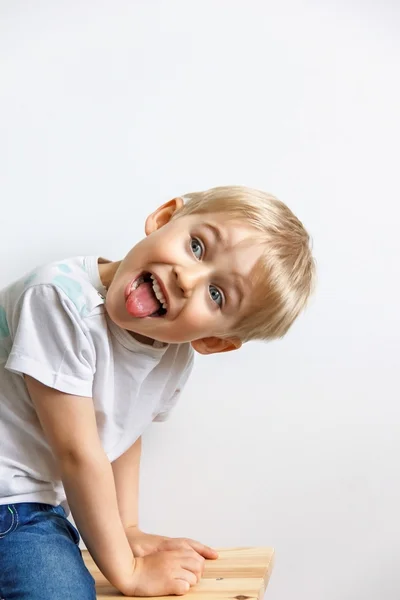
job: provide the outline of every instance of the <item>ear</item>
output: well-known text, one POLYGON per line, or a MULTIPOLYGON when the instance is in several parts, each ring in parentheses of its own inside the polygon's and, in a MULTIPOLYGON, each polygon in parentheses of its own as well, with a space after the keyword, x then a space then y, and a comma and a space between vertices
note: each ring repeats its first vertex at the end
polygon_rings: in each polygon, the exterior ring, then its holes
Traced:
POLYGON ((242 342, 238 338, 224 339, 216 337, 210 337, 197 340, 190 342, 195 351, 201 354, 206 355, 217 353, 233 351, 238 349, 242 346, 242 342))
POLYGON ((146 220, 145 226, 145 230, 146 236, 160 228, 169 222, 173 214, 181 208, 183 207, 184 201, 181 197, 177 197, 164 204, 151 214, 146 220))

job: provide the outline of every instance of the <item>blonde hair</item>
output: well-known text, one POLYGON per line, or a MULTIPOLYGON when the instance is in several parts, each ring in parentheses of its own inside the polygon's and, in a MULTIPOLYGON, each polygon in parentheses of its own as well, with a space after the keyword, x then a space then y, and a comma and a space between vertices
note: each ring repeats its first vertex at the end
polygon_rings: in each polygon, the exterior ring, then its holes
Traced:
POLYGON ((229 218, 245 222, 258 231, 256 241, 265 248, 252 274, 252 281, 256 292, 253 296, 253 306, 247 315, 243 317, 234 329, 226 337, 236 336, 243 342, 251 340, 269 340, 283 337, 305 306, 314 288, 315 274, 315 262, 312 256, 310 237, 302 224, 286 205, 273 196, 262 191, 241 186, 224 186, 210 189, 206 191, 185 194, 183 207, 175 213, 174 218, 192 214, 217 213, 227 213, 229 218))

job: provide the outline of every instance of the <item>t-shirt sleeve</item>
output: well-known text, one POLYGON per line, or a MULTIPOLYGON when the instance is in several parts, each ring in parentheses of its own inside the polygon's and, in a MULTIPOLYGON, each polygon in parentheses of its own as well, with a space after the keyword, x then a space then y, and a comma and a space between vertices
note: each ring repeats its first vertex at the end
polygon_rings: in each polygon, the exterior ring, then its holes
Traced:
POLYGON ((169 419, 171 413, 179 400, 184 387, 188 380, 193 368, 194 360, 193 352, 191 352, 189 356, 188 361, 182 373, 175 390, 168 402, 164 406, 162 411, 158 413, 156 417, 152 420, 155 422, 164 422, 169 419))
POLYGON ((12 346, 5 368, 20 375, 26 374, 38 380, 45 385, 69 394, 91 397, 93 380, 95 369, 95 351, 86 327, 75 305, 60 288, 49 284, 40 284, 27 289, 19 299, 12 312, 11 325, 12 346))

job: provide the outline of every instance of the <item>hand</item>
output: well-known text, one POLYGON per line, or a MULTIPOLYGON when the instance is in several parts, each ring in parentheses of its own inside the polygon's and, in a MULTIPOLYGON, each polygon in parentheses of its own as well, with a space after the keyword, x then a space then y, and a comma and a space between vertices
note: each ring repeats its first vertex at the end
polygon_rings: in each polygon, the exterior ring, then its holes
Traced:
POLYGON ((197 541, 187 538, 165 538, 160 544, 157 549, 157 551, 169 551, 182 549, 186 548, 190 548, 194 550, 201 556, 206 559, 213 560, 218 559, 218 553, 213 549, 197 541))
POLYGON ((182 549, 173 551, 158 551, 143 557, 136 558, 134 571, 131 580, 118 588, 125 596, 150 596, 183 595, 188 592, 191 586, 196 585, 203 573, 205 559, 192 549, 182 549))
POLYGON ((142 557, 156 552, 161 543, 168 538, 157 535, 148 534, 135 527, 129 527, 126 531, 126 535, 133 553, 135 557, 142 557))
POLYGON ((163 536, 148 534, 143 532, 136 527, 127 528, 126 534, 134 555, 134 556, 141 557, 154 553, 154 552, 176 550, 191 549, 195 550, 198 554, 204 558, 214 560, 218 558, 218 553, 210 547, 206 546, 199 542, 186 538, 171 538, 163 536))

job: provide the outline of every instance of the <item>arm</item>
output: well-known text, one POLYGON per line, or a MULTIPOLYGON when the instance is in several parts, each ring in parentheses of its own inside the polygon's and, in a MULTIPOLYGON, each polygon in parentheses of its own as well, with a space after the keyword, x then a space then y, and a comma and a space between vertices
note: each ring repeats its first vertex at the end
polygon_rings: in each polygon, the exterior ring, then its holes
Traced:
POLYGON ((140 464, 142 443, 140 437, 127 451, 112 463, 112 468, 117 496, 120 517, 125 531, 138 527, 138 508, 139 480, 140 464))
POLYGON ((156 550, 156 547, 160 545, 165 538, 161 536, 155 536, 146 534, 139 529, 138 520, 138 513, 139 481, 142 441, 140 437, 127 451, 112 463, 112 467, 118 503, 120 517, 128 540, 134 556, 143 556, 156 550))
POLYGON ((120 516, 112 467, 102 447, 98 434, 92 398, 69 395, 48 387, 25 374, 26 384, 39 419, 59 466, 61 476, 72 513, 84 541, 96 564, 111 584, 128 596, 141 596, 180 595, 186 593, 200 579, 204 566, 204 560, 191 548, 181 548, 172 552, 161 552, 134 559, 120 516))
POLYGON ((33 378, 25 376, 26 384, 46 436, 57 460, 71 511, 87 548, 101 571, 112 584, 119 588, 133 573, 135 561, 126 536, 119 513, 112 469, 98 436, 92 398, 68 395, 43 385, 33 378))
POLYGON ((155 551, 158 546, 167 538, 160 536, 150 535, 140 531, 138 523, 138 511, 139 481, 142 441, 140 437, 127 451, 112 463, 112 467, 118 503, 120 517, 127 537, 130 545, 135 556, 143 556, 155 551))
POLYGON ((191 548, 206 559, 214 559, 218 557, 217 553, 212 549, 198 542, 185 538, 172 538, 144 533, 139 529, 138 516, 139 475, 142 443, 140 437, 126 452, 113 462, 112 466, 120 516, 127 537, 134 556, 141 557, 156 551, 165 550, 175 550, 186 548, 191 548))

